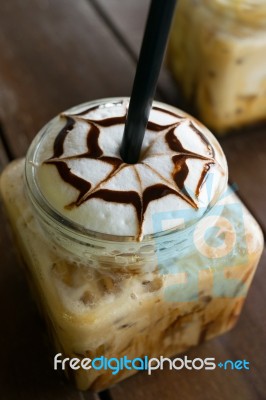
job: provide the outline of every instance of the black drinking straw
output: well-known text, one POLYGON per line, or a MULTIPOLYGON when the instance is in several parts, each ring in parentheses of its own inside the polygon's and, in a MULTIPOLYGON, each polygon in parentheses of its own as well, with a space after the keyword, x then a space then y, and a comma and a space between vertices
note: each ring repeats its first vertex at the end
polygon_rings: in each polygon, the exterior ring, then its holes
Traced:
POLYGON ((176 0, 152 0, 151 3, 142 44, 134 82, 132 91, 124 133, 121 146, 121 156, 124 162, 131 164, 138 162, 140 152, 154 96, 160 70, 164 55, 169 32, 176 3, 176 0))

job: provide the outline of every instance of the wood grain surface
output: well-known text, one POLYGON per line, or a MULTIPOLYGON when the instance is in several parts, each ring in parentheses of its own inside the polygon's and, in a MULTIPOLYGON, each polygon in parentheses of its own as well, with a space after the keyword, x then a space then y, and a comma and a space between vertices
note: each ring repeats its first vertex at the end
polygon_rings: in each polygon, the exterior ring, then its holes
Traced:
MULTIPOLYGON (((0 17, 0 170, 10 159, 24 155, 32 138, 45 123, 59 112, 78 103, 102 97, 129 95, 133 81, 137 57, 150 0, 11 0, 2 2, 0 17)), ((159 371, 148 377, 146 373, 141 373, 99 394, 82 393, 77 391, 62 377, 53 371, 43 325, 29 294, 12 240, 10 230, 3 211, 1 211, 0 248, 1 259, 0 284, 0 310, 3 322, 0 337, 1 358, 0 371, 0 400, 48 400, 52 399, 87 400, 179 399, 218 400, 262 400, 266 398, 266 335, 265 310, 266 252, 263 256, 239 322, 231 332, 192 350, 187 354, 191 357, 213 357, 222 361, 228 358, 250 360, 251 371, 225 371, 218 369, 209 373, 201 371, 159 371)), ((259 221, 266 233, 265 193, 266 187, 266 129, 262 127, 245 132, 236 133, 220 140, 228 160, 231 180, 238 185, 240 196, 259 221)), ((175 105, 181 104, 177 88, 166 68, 160 77, 158 97, 175 105)))
POLYGON ((134 77, 135 66, 97 14, 89 2, 82 0, 59 0, 55 2, 47 0, 14 0, 5 2, 1 5, 0 26, 0 46, 2 54, 0 64, 0 83, 1 87, 0 106, 0 121, 12 153, 16 157, 23 155, 27 150, 29 142, 37 132, 47 121, 60 112, 74 105, 97 98, 114 96, 129 95, 134 77))

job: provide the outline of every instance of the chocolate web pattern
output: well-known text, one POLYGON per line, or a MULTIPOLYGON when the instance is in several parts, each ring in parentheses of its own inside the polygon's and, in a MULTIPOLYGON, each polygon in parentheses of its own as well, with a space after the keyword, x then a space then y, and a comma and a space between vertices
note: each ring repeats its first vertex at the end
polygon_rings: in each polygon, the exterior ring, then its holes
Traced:
MULTIPOLYGON (((198 208, 197 204, 185 188, 185 181, 189 173, 189 169, 186 163, 188 159, 196 159, 204 161, 203 169, 195 191, 195 197, 198 198, 201 188, 212 165, 215 164, 214 155, 214 149, 201 132, 196 128, 192 122, 189 123, 191 129, 195 131, 205 145, 210 157, 206 157, 188 150, 184 148, 176 136, 175 131, 178 126, 187 119, 165 110, 164 111, 180 119, 179 121, 168 125, 162 125, 149 121, 146 129, 156 132, 160 132, 164 131, 165 139, 170 151, 173 152, 172 159, 173 166, 172 175, 175 185, 165 178, 153 167, 142 161, 138 162, 151 170, 165 183, 159 183, 146 187, 141 194, 134 190, 117 191, 102 188, 103 184, 108 181, 125 168, 133 168, 135 174, 141 186, 141 178, 135 166, 124 163, 122 159, 115 157, 105 156, 99 145, 99 139, 101 128, 108 127, 121 124, 125 124, 126 115, 98 120, 95 120, 85 117, 88 112, 95 110, 98 106, 78 114, 72 115, 63 114, 59 117, 66 119, 65 125, 58 134, 54 142, 53 151, 53 156, 43 162, 46 164, 51 164, 55 165, 61 178, 67 183, 76 189, 79 193, 75 201, 65 206, 65 208, 70 209, 74 207, 78 207, 85 202, 93 198, 101 199, 105 201, 123 204, 131 204, 135 208, 139 224, 139 232, 138 237, 142 237, 142 227, 145 213, 150 202, 159 199, 168 195, 173 194, 181 198, 196 210, 198 208), (106 176, 93 188, 90 182, 74 174, 68 166, 66 161, 83 158, 92 159, 107 163, 112 166, 111 172, 106 176), (73 130, 75 126, 80 121, 88 123, 88 131, 86 140, 87 144, 87 151, 83 153, 72 156, 64 157, 64 144, 68 134, 73 130)), ((158 107, 153 107, 153 110, 163 110, 158 107)), ((157 138, 151 143, 154 144, 157 138)))

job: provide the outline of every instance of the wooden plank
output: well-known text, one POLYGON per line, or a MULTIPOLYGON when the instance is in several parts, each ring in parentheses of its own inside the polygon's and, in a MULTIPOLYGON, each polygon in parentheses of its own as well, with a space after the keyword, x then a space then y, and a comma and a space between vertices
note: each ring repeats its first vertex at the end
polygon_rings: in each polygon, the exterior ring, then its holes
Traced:
MULTIPOLYGON (((138 56, 140 49, 150 2, 150 0, 133 1, 131 0, 91 0, 90 2, 104 19, 121 44, 132 59, 137 63, 138 56)), ((164 66, 161 71, 158 85, 157 98, 162 99, 167 102, 172 103, 179 104, 180 97, 171 75, 165 66, 164 66)))
POLYGON ((0 134, 0 174, 1 172, 6 164, 7 164, 8 160, 8 157, 5 151, 3 143, 1 136, 0 134))
POLYGON ((92 0, 91 2, 97 9, 99 13, 105 14, 113 28, 120 34, 127 44, 136 59, 138 55, 140 48, 149 7, 150 0, 135 1, 125 0, 122 2, 118 0, 92 0))
POLYGON ((133 64, 94 10, 89 3, 84 0, 59 0, 55 2, 43 0, 14 0, 9 2, 5 2, 1 5, 0 22, 1 29, 0 38, 1 57, 0 62, 0 120, 8 137, 9 144, 15 157, 23 155, 27 149, 29 142, 39 129, 50 119, 61 111, 79 103, 97 98, 114 96, 129 95, 133 80, 135 68, 133 64))
POLYGON ((126 392, 126 400, 135 400, 137 391, 139 400, 159 399, 170 400, 177 398, 184 400, 190 400, 195 398, 199 400, 230 400, 234 399, 241 400, 261 400, 265 398, 266 388, 266 359, 265 344, 266 332, 265 313, 266 293, 264 289, 264 283, 266 279, 266 250, 254 280, 241 316, 235 328, 221 337, 208 342, 191 350, 187 354, 190 359, 211 357, 215 357, 216 362, 232 359, 232 360, 245 359, 250 362, 250 370, 234 371, 217 368, 213 371, 206 371, 202 370, 196 371, 183 370, 179 371, 170 371, 166 369, 162 371, 155 371, 149 377, 146 372, 142 372, 111 388, 111 394, 115 400, 124 400, 126 392))

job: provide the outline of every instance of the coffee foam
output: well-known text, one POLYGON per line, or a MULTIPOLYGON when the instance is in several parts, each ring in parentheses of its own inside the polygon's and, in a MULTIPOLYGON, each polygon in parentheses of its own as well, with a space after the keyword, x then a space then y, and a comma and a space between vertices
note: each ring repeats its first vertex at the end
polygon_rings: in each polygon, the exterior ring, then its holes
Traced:
POLYGON ((87 103, 71 109, 57 117, 49 123, 33 160, 36 169, 38 185, 43 195, 51 206, 61 215, 87 229, 101 233, 123 236, 133 236, 141 238, 145 235, 172 228, 182 228, 183 223, 182 216, 186 212, 192 222, 201 217, 211 205, 215 203, 226 187, 228 176, 226 159, 216 139, 207 129, 192 117, 177 109, 155 102, 151 111, 148 125, 144 139, 139 162, 133 166, 123 163, 120 154, 120 148, 128 104, 127 100, 110 100, 103 105, 87 103), (156 220, 157 213, 167 213, 165 221, 157 227, 156 220))

